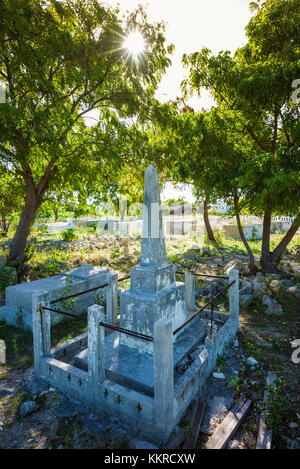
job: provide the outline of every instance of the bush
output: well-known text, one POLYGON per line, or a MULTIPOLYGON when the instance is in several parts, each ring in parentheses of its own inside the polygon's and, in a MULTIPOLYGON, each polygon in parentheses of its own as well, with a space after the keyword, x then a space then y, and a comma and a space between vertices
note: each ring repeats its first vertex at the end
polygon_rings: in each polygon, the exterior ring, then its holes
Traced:
POLYGON ((78 233, 77 233, 75 228, 70 228, 63 231, 62 236, 63 241, 67 242, 72 241, 74 241, 78 239, 78 233))
POLYGON ((16 269, 8 266, 0 266, 0 292, 4 294, 6 287, 16 284, 17 280, 17 274, 16 269))

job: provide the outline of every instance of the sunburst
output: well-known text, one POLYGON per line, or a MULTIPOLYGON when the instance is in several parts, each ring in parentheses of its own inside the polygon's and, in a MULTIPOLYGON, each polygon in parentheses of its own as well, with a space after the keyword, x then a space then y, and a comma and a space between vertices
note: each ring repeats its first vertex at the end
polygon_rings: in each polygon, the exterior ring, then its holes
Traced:
POLYGON ((135 59, 136 59, 145 51, 146 47, 146 43, 145 39, 141 33, 141 32, 137 31, 131 31, 128 35, 124 40, 123 44, 123 48, 127 50, 129 55, 130 55, 135 59))

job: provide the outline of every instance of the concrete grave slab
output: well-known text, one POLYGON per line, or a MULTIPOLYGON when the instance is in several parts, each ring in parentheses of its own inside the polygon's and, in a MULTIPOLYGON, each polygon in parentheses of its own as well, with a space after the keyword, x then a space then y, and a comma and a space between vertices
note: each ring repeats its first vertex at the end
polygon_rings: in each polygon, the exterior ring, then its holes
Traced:
MULTIPOLYGON (((153 397, 154 393, 153 359, 153 355, 135 348, 130 348, 124 345, 120 344, 120 336, 119 332, 115 332, 105 337, 105 374, 106 378, 149 396, 153 397)), ((203 343, 205 332, 205 327, 203 319, 197 318, 192 327, 188 327, 177 337, 173 347, 173 355, 174 369, 179 362, 198 344, 203 343)), ((88 349, 86 349, 75 355, 75 366, 83 370, 88 371, 88 349)))

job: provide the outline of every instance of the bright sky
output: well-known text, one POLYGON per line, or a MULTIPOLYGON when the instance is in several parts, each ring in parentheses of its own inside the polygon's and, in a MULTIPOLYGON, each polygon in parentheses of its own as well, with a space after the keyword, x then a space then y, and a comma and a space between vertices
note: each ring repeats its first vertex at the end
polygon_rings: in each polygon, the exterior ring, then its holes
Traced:
MULTIPOLYGON (((165 20, 166 26, 166 37, 168 42, 175 44, 175 51, 171 57, 172 63, 158 88, 157 97, 163 101, 174 99, 180 95, 180 84, 187 72, 182 66, 181 61, 183 54, 200 50, 204 46, 210 48, 214 54, 224 50, 234 51, 245 44, 246 40, 244 29, 251 17, 249 10, 249 5, 252 0, 133 0, 105 0, 114 7, 118 4, 122 11, 132 11, 139 4, 147 6, 148 18, 150 22, 165 20)), ((203 107, 207 110, 212 104, 212 98, 204 91, 200 100, 196 96, 188 103, 198 110, 203 107)))
MULTIPOLYGON (((251 17, 249 6, 252 0, 128 0, 105 0, 113 6, 119 5, 120 9, 124 11, 132 11, 139 3, 147 7, 149 21, 152 22, 164 20, 166 24, 166 37, 168 42, 175 44, 175 51, 171 57, 172 63, 164 76, 157 92, 157 97, 162 101, 168 101, 180 95, 180 84, 187 72, 182 66, 181 61, 183 54, 198 51, 204 46, 210 48, 214 54, 222 50, 228 50, 232 52, 246 43, 246 38, 244 29, 251 17)), ((162 195, 163 199, 183 197, 189 201, 193 201, 191 190, 187 188, 180 191, 168 183, 162 195)), ((200 99, 195 96, 188 103, 196 110, 209 109, 213 103, 212 98, 204 91, 200 99)))

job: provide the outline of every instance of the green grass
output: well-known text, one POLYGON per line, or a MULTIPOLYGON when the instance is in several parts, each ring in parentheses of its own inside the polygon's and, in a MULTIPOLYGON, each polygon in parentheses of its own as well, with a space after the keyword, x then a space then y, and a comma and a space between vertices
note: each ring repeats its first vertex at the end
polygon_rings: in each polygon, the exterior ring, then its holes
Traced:
MULTIPOLYGON (((211 244, 216 248, 221 247, 229 249, 232 252, 240 252, 246 255, 248 255, 243 243, 241 240, 237 240, 225 238, 221 233, 217 238, 217 243, 211 244)), ((256 240, 254 241, 248 240, 248 243, 253 252, 254 256, 255 255, 260 257, 261 251, 262 240, 256 240)), ((285 234, 272 234, 270 238, 270 250, 272 251, 280 242, 283 238, 285 234)), ((294 236, 293 240, 289 243, 288 248, 290 250, 294 248, 295 246, 300 244, 300 236, 294 236)))
MULTIPOLYGON (((15 369, 20 370, 24 370, 33 365, 33 338, 31 332, 23 329, 8 325, 3 322, 0 322, 0 338, 5 341, 6 347, 6 364, 0 366, 0 381, 7 378, 10 370, 15 369)), ((61 322, 51 327, 51 338, 52 346, 55 346, 71 339, 87 331, 87 324, 79 319, 68 318, 64 318, 61 322)))
POLYGON ((87 331, 87 323, 81 320, 73 318, 65 318, 57 324, 51 327, 51 343, 52 347, 56 346, 69 340, 87 331))
POLYGON ((28 367, 33 363, 32 348, 32 333, 21 328, 10 326, 1 321, 0 324, 0 335, 1 339, 5 341, 6 347, 6 357, 7 363, 0 366, 0 380, 5 378, 9 369, 14 368, 20 368, 24 369, 28 367))

